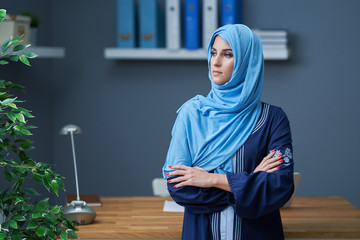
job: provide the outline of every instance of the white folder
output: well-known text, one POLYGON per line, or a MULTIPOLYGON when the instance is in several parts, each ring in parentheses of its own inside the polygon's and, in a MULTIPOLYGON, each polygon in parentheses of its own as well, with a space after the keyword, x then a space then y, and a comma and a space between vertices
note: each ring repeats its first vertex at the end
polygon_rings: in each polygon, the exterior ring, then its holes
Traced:
POLYGON ((166 0, 165 6, 166 18, 166 45, 167 49, 180 49, 181 47, 181 23, 180 0, 166 0))
POLYGON ((203 1, 203 19, 202 44, 202 48, 207 48, 210 38, 213 33, 218 27, 218 0, 207 0, 203 1))

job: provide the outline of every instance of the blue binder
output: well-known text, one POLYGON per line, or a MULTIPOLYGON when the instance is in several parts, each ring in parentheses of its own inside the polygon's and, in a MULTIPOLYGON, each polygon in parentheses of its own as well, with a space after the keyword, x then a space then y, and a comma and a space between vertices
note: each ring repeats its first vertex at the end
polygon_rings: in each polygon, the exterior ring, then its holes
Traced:
POLYGON ((150 48, 165 47, 165 29, 164 12, 160 8, 160 6, 157 0, 139 0, 139 44, 140 48, 150 48))
POLYGON ((184 10, 185 16, 185 23, 184 30, 185 38, 184 40, 186 49, 196 49, 200 48, 200 33, 201 35, 200 28, 200 4, 199 0, 185 0, 185 7, 184 5, 185 11, 184 10))
POLYGON ((221 3, 221 26, 228 24, 231 24, 242 23, 242 0, 222 0, 221 3))
POLYGON ((117 0, 117 46, 120 48, 135 48, 136 44, 135 19, 136 19, 135 14, 135 5, 134 0, 117 0))

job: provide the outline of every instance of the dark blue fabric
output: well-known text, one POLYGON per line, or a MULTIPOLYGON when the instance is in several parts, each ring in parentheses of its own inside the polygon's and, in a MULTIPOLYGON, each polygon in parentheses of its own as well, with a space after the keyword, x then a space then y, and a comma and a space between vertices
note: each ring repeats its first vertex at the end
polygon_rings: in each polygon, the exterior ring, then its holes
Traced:
POLYGON ((209 213, 220 211, 229 205, 233 206, 237 215, 242 218, 241 239, 283 239, 283 232, 279 208, 283 206, 289 199, 293 192, 293 160, 291 156, 286 163, 284 162, 279 170, 273 173, 259 172, 253 173, 253 171, 267 154, 273 149, 275 149, 284 155, 285 151, 292 151, 292 143, 289 122, 285 114, 281 108, 270 106, 269 112, 266 120, 262 127, 252 134, 244 144, 244 171, 240 173, 228 173, 227 176, 232 193, 215 188, 203 188, 193 187, 173 188, 173 184, 168 184, 168 189, 170 194, 174 200, 181 205, 185 206, 183 229, 183 239, 190 240, 212 240, 210 222, 211 218, 209 213))

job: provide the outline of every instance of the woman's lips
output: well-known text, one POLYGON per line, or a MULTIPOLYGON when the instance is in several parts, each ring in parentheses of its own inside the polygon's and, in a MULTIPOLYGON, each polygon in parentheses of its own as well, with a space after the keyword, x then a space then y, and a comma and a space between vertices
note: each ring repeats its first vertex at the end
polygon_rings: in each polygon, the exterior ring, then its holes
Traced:
POLYGON ((214 74, 212 75, 216 76, 222 74, 222 72, 220 71, 215 70, 211 72, 214 74))

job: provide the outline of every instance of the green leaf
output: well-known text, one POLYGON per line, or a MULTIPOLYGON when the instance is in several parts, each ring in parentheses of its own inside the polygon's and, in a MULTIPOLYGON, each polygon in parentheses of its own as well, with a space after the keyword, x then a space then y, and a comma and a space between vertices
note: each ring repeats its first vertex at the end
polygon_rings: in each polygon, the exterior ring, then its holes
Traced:
POLYGON ((32 178, 33 181, 39 184, 40 184, 44 183, 42 181, 42 177, 40 175, 36 174, 34 174, 32 178))
POLYGON ((5 41, 1 44, 1 48, 3 52, 5 52, 7 47, 8 47, 9 44, 12 38, 11 37, 5 41))
POLYGON ((18 52, 23 50, 28 47, 28 46, 24 44, 20 44, 18 45, 13 48, 13 52, 18 52))
POLYGON ((9 46, 8 47, 18 44, 24 41, 18 38, 14 38, 16 39, 12 39, 10 42, 9 46))
POLYGON ((13 240, 23 240, 23 239, 20 234, 21 233, 14 234, 14 231, 11 235, 10 239, 13 240))
POLYGON ((56 178, 56 180, 58 183, 60 189, 65 190, 63 181, 59 178, 56 178))
POLYGON ((11 60, 17 62, 19 60, 19 56, 17 55, 12 55, 8 58, 11 60))
POLYGON ((66 231, 70 237, 75 238, 77 239, 78 237, 76 233, 72 230, 71 229, 67 229, 66 231))
POLYGON ((17 222, 14 220, 13 220, 9 223, 10 227, 11 227, 15 229, 19 228, 18 227, 17 222))
POLYGON ((51 184, 52 188, 52 189, 57 196, 58 196, 58 192, 59 186, 57 181, 56 180, 52 180, 51 184))
POLYGON ((16 205, 19 203, 24 201, 25 200, 21 197, 16 197, 15 204, 16 205))
POLYGON ((61 208, 61 206, 56 206, 51 209, 51 213, 56 214, 58 214, 60 212, 61 208))
POLYGON ((24 115, 20 113, 18 113, 17 112, 16 117, 20 122, 25 123, 26 123, 25 120, 24 115))
POLYGON ((21 133, 25 135, 32 135, 32 133, 26 129, 21 129, 21 133))
POLYGON ((42 182, 46 189, 50 192, 50 187, 51 187, 49 183, 47 181, 45 176, 43 177, 42 178, 42 182))
POLYGON ((66 228, 71 228, 69 229, 74 228, 74 223, 70 220, 66 218, 65 219, 61 224, 62 226, 66 228))
POLYGON ((4 233, 0 233, 0 240, 2 240, 6 238, 6 235, 4 233))
POLYGON ((60 236, 60 235, 63 230, 60 226, 56 225, 56 230, 55 228, 54 232, 56 236, 60 236))
POLYGON ((37 231, 37 236, 41 237, 45 236, 45 229, 43 227, 39 227, 37 231))
MULTIPOLYGON (((18 188, 22 186, 24 182, 25 178, 26 177, 22 177, 16 181, 13 185, 13 188, 18 190, 18 188)), ((20 200, 22 199, 18 199, 15 201, 18 201, 14 204, 17 204, 23 201, 25 199, 20 200)), ((20 174, 21 176, 21 174, 20 170, 18 174, 17 172, 17 176, 18 178, 20 174)))
POLYGON ((42 214, 40 213, 34 213, 33 212, 32 217, 36 219, 37 218, 43 217, 42 216, 42 214))
POLYGON ((3 17, 3 19, 6 15, 6 10, 4 9, 0 9, 0 17, 3 17))
POLYGON ((38 195, 39 196, 40 195, 35 189, 31 188, 24 188, 23 191, 28 194, 31 195, 38 195))
POLYGON ((0 60, 0 65, 3 65, 8 64, 8 61, 2 60, 0 60))
POLYGON ((25 55, 21 55, 20 57, 20 61, 26 65, 31 66, 30 63, 25 55))
POLYGON ((9 223, 7 222, 3 223, 2 222, 1 226, 3 230, 8 231, 9 231, 9 223))
POLYGON ((51 213, 55 214, 59 214, 61 210, 62 207, 60 206, 56 206, 51 209, 51 213))
POLYGON ((24 34, 21 35, 17 37, 13 38, 13 40, 17 40, 21 39, 24 35, 24 34))
POLYGON ((23 108, 19 108, 20 112, 27 117, 32 118, 34 117, 30 112, 29 110, 23 108))
POLYGON ((45 169, 46 167, 45 171, 45 175, 47 183, 50 185, 52 184, 51 176, 49 172, 48 173, 47 168, 49 168, 49 165, 43 165, 41 166, 46 166, 45 169))
POLYGON ((67 235, 66 231, 62 231, 60 237, 62 238, 60 239, 67 240, 68 238, 68 233, 67 235))
POLYGON ((47 228, 46 230, 45 228, 45 235, 50 239, 54 239, 54 234, 52 230, 51 232, 51 230, 47 228))
POLYGON ((40 212, 44 212, 45 210, 45 206, 44 206, 40 204, 39 203, 36 207, 36 209, 40 214, 40 212))
POLYGON ((42 200, 38 203, 41 205, 45 206, 49 206, 49 198, 46 198, 42 200))
POLYGON ((7 114, 6 112, 7 117, 13 122, 17 121, 16 120, 16 114, 12 112, 8 112, 7 114))
POLYGON ((39 225, 37 221, 35 220, 31 220, 28 225, 27 229, 35 229, 39 227, 39 225))
POLYGON ((50 214, 43 214, 43 216, 49 223, 54 224, 55 222, 55 221, 50 214))
POLYGON ((33 208, 33 206, 31 205, 23 205, 22 207, 23 211, 27 211, 25 212, 32 210, 33 208))
POLYGON ((12 103, 11 103, 7 105, 11 107, 13 107, 11 108, 17 109, 17 108, 16 104, 12 103))
POLYGON ((13 174, 6 168, 4 170, 4 177, 6 181, 10 182, 15 178, 13 174))
POLYGON ((26 218, 23 216, 21 215, 17 215, 13 217, 13 221, 14 220, 22 222, 20 221, 26 221, 26 218))
MULTIPOLYGON (((21 151, 28 151, 34 149, 34 148, 31 144, 25 145, 26 144, 20 146, 20 148, 21 151)), ((23 160, 24 164, 31 166, 35 166, 35 162, 34 164, 32 164, 33 160, 29 159, 24 152, 25 156, 24 154, 25 159, 23 160)))
POLYGON ((24 52, 23 55, 24 55, 28 58, 36 58, 38 55, 32 52, 24 52))
MULTIPOLYGON (((44 199, 41 201, 36 205, 36 209, 39 213, 43 213, 43 212, 47 211, 47 210, 49 206, 49 198, 45 198, 47 199, 44 199)), ((46 214, 42 214, 43 218, 45 215, 46 214)))
POLYGON ((8 98, 6 99, 1 102, 2 107, 3 106, 6 106, 11 103, 15 101, 17 99, 15 98, 8 98))

